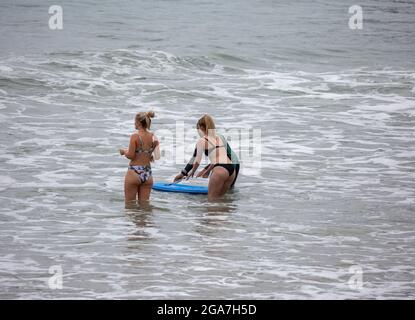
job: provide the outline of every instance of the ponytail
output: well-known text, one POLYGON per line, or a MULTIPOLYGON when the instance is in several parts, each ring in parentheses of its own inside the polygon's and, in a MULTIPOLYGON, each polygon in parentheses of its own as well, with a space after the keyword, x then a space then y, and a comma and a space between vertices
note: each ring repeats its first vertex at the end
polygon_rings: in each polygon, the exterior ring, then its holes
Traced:
POLYGON ((155 114, 154 111, 149 111, 147 112, 140 112, 136 114, 136 122, 140 123, 143 128, 146 129, 150 129, 151 125, 151 118, 154 118, 155 114))

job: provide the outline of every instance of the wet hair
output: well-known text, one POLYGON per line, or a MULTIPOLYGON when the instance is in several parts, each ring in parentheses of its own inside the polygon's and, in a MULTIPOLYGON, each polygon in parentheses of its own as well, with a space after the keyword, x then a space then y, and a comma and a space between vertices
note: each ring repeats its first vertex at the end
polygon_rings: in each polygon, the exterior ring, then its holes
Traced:
POLYGON ((198 120, 197 125, 198 130, 199 128, 203 130, 208 134, 213 133, 216 128, 215 125, 213 118, 210 115, 206 114, 205 114, 198 120))
POLYGON ((137 113, 135 119, 136 123, 140 123, 143 128, 146 129, 150 129, 151 125, 151 118, 154 118, 155 114, 153 111, 150 111, 146 112, 141 112, 137 113))

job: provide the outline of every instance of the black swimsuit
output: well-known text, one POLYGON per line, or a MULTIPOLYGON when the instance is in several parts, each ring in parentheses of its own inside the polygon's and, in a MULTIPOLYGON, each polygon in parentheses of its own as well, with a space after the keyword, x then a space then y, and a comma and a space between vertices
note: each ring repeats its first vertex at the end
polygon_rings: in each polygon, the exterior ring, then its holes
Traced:
POLYGON ((215 167, 219 166, 224 168, 228 171, 229 175, 230 177, 236 169, 236 167, 237 165, 239 170, 239 164, 223 164, 217 163, 219 164, 215 164, 214 167, 215 167))
MULTIPOLYGON (((227 143, 226 144, 227 154, 228 159, 229 159, 233 162, 224 164, 226 163, 220 164, 222 163, 216 163, 213 167, 220 166, 224 168, 228 171, 230 177, 234 172, 235 171, 236 173, 235 178, 233 182, 232 183, 231 187, 233 187, 237 179, 240 167, 236 154, 234 153, 225 139, 226 138, 222 138, 223 142, 227 143)), ((195 148, 193 155, 193 156, 185 167, 181 172, 182 174, 186 176, 188 172, 192 169, 194 161, 196 157, 197 153, 197 148, 195 148)), ((216 145, 209 149, 205 149, 204 152, 206 156, 209 156, 210 152, 220 147, 225 147, 224 145, 218 146, 220 145, 216 145)), ((210 141, 205 138, 209 143, 210 141)), ((209 165, 204 168, 206 169, 209 165)))
MULTIPOLYGON (((231 163, 217 163, 213 166, 215 167, 220 166, 224 168, 228 171, 230 177, 231 176, 235 170, 235 165, 231 163)), ((212 151, 222 147, 226 147, 223 145, 214 145, 213 144, 210 140, 205 137, 205 140, 209 143, 213 145, 214 146, 213 147, 209 149, 205 149, 205 155, 208 156, 209 156, 212 151)), ((218 162, 218 159, 217 160, 218 162)))

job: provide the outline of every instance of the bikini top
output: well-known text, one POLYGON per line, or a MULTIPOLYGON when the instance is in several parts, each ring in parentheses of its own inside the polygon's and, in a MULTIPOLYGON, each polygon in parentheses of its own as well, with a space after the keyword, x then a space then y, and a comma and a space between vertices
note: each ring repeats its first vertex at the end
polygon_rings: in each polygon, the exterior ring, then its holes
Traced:
MULTIPOLYGON (((143 142, 141 137, 139 134, 139 147, 135 150, 136 154, 142 153, 146 153, 151 156, 151 155, 156 147, 157 147, 157 142, 156 144, 152 143, 153 146, 152 147, 148 149, 144 149, 143 146, 143 142)), ((152 136, 153 138, 153 133, 152 136)))
MULTIPOLYGON (((223 145, 219 145, 219 139, 220 138, 216 137, 216 144, 214 144, 206 137, 204 137, 206 141, 212 145, 212 147, 207 149, 205 149, 205 155, 208 156, 209 156, 212 151, 221 147, 226 147, 223 145)), ((216 156, 218 157, 218 153, 216 156)))

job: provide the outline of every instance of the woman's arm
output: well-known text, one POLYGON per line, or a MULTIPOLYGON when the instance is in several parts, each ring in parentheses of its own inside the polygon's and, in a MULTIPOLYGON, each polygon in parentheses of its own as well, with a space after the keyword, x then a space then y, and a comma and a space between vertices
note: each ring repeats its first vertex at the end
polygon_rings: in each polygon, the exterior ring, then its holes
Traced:
POLYGON ((194 162, 192 168, 188 174, 188 178, 193 176, 196 171, 198 168, 201 162, 205 146, 205 140, 200 138, 196 145, 196 155, 194 158, 194 162))
MULTIPOLYGON (((195 162, 196 157, 197 153, 197 146, 194 150, 192 157, 186 165, 181 171, 174 179, 175 182, 180 180, 187 176, 192 169, 195 162)), ((203 169, 206 170, 207 170, 210 165, 208 165, 203 169)))
POLYGON ((193 167, 194 162, 197 154, 197 148, 195 148, 192 157, 187 164, 183 170, 181 171, 181 175, 183 176, 187 176, 187 175, 191 170, 193 167))
POLYGON ((201 177, 205 178, 208 178, 210 174, 210 171, 214 168, 214 164, 208 164, 205 168, 198 173, 197 178, 201 177))
POLYGON ((159 160, 161 156, 160 148, 160 144, 158 139, 154 134, 153 136, 153 143, 156 145, 154 151, 153 150, 154 155, 154 159, 157 160, 159 160))
POLYGON ((133 135, 131 135, 129 147, 128 149, 120 149, 120 154, 131 160, 134 160, 136 155, 136 138, 134 133, 133 135))

